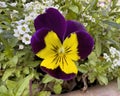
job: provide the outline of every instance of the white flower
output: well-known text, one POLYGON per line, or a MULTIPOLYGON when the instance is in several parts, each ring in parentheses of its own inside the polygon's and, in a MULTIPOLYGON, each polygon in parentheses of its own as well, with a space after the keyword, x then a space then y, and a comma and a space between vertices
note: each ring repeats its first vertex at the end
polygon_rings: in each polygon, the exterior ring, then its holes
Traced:
POLYGON ((83 23, 85 27, 89 24, 87 23, 83 23))
POLYGON ((31 3, 27 3, 23 5, 26 12, 27 11, 34 9, 33 8, 33 6, 34 2, 29 2, 31 3))
POLYGON ((0 7, 5 7, 3 8, 7 7, 6 3, 5 2, 1 2, 0 0, 0 7))
POLYGON ((37 11, 46 7, 43 7, 43 5, 40 2, 36 1, 34 2, 34 5, 33 5, 34 7, 33 7, 34 11, 37 11), (35 5, 35 6, 34 6, 35 5))
POLYGON ((41 1, 49 7, 52 6, 54 2, 52 1, 54 0, 43 0, 41 1))
POLYGON ((20 50, 24 49, 24 45, 20 44, 19 47, 20 50))
POLYGON ((3 31, 1 27, 0 28, 0 33, 4 32, 3 31))
POLYGON ((24 34, 30 32, 30 30, 27 24, 25 24, 17 26, 17 30, 18 30, 20 34, 24 34))
POLYGON ((27 2, 25 1, 27 0, 22 0, 23 3, 27 2))
POLYGON ((10 3, 11 6, 15 7, 17 4, 17 2, 13 3, 10 3))
POLYGON ((105 58, 107 62, 111 62, 111 58, 106 54, 108 53, 104 53, 103 56, 104 60, 105 58))
POLYGON ((30 12, 28 16, 25 16, 25 21, 30 21, 35 19, 38 15, 36 12, 31 12, 31 14, 30 12))
POLYGON ((117 51, 114 47, 110 47, 109 50, 110 53, 112 58, 115 58, 116 52, 117 51))
POLYGON ((103 8, 104 6, 105 8, 105 2, 99 2, 98 5, 99 6, 103 8))
POLYGON ((94 22, 95 22, 95 18, 92 18, 91 21, 94 22))
POLYGON ((21 38, 23 43, 27 44, 26 45, 30 44, 31 36, 28 34, 24 34, 22 38, 21 38))
POLYGON ((11 19, 14 19, 14 16, 18 14, 19 12, 15 10, 13 10, 10 15, 11 19))
POLYGON ((20 39, 20 35, 21 36, 16 28, 15 30, 14 28, 14 34, 13 35, 18 38, 20 39))
POLYGON ((120 65, 120 59, 115 59, 114 58, 113 63, 111 67, 114 69, 115 67, 119 67, 120 65))
POLYGON ((15 22, 19 25, 21 25, 25 23, 25 20, 21 19, 21 20, 15 22))

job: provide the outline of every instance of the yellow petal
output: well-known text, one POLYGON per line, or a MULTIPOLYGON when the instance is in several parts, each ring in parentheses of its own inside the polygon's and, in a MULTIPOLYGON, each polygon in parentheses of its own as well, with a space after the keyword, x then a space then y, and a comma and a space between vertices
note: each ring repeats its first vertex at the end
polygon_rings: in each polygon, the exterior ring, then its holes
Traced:
POLYGON ((76 61, 77 60, 81 58, 78 56, 78 49, 77 51, 78 44, 77 35, 74 33, 72 33, 69 38, 68 36, 63 43, 64 49, 65 47, 66 56, 70 58, 71 58, 71 59, 76 61))
POLYGON ((45 38, 45 41, 46 47, 38 52, 36 55, 39 57, 44 59, 52 56, 57 54, 57 51, 60 46, 62 46, 61 42, 56 33, 52 31, 48 32, 48 33, 45 38))
POLYGON ((59 66, 57 62, 56 64, 56 58, 54 57, 50 57, 52 58, 47 58, 42 61, 40 65, 41 66, 45 67, 45 68, 53 70, 57 68, 59 66))
POLYGON ((74 61, 73 61, 69 58, 65 57, 63 61, 63 63, 60 63, 60 67, 63 72, 67 74, 73 73, 77 74, 78 71, 77 66, 76 66, 74 61))

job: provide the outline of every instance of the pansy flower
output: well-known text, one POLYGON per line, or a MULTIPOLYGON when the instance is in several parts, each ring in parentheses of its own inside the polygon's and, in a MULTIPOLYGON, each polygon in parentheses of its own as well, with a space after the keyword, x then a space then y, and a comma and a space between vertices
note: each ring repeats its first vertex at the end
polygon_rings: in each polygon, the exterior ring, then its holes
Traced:
POLYGON ((40 65, 40 66, 43 71, 56 78, 66 80, 73 79, 71 78, 75 77, 78 72, 77 66, 76 63, 79 60, 87 58, 87 57, 91 52, 93 48, 94 43, 93 39, 88 33, 84 27, 83 25, 76 21, 70 20, 66 20, 58 10, 53 8, 48 8, 45 12, 45 13, 38 15, 34 21, 34 24, 36 31, 33 35, 31 39, 31 44, 33 52, 39 57, 43 59, 43 60, 40 65))

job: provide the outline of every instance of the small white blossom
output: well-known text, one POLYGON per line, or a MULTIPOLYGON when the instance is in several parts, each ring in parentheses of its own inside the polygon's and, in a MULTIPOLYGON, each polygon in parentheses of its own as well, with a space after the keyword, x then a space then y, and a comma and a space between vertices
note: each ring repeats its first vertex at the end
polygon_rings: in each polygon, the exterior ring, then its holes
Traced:
POLYGON ((21 25, 25 23, 26 21, 22 19, 18 21, 15 22, 19 25, 21 25))
POLYGON ((30 32, 30 30, 27 24, 25 24, 17 26, 17 30, 18 30, 20 34, 24 34, 30 32))
POLYGON ((3 8, 7 7, 6 3, 1 1, 0 2, 0 7, 5 7, 3 8))
POLYGON ((98 5, 99 6, 103 8, 103 6, 104 8, 106 4, 105 3, 105 2, 99 2, 98 5))
POLYGON ((54 1, 53 3, 53 0, 42 0, 43 3, 49 7, 53 5, 54 1))
POLYGON ((33 6, 34 2, 29 2, 31 3, 27 3, 23 5, 25 10, 25 11, 29 11, 33 9, 33 6))
POLYGON ((120 59, 118 60, 119 59, 115 59, 114 58, 113 63, 111 67, 114 69, 116 67, 120 66, 120 59))
POLYGON ((104 60, 105 58, 107 62, 111 62, 111 60, 107 53, 104 53, 103 56, 104 60))
POLYGON ((25 18, 25 21, 30 21, 35 19, 38 15, 38 14, 34 12, 30 12, 32 13, 29 13, 28 17, 26 14, 25 18))
POLYGON ((113 69, 117 67, 120 67, 120 51, 113 47, 111 47, 109 48, 110 56, 107 56, 109 55, 105 53, 103 54, 104 56, 103 57, 105 58, 107 62, 110 60, 112 65, 111 66, 112 70, 113 69))
POLYGON ((16 38, 20 39, 21 35, 20 35, 18 30, 16 29, 14 29, 14 33, 13 36, 18 37, 16 38))
POLYGON ((114 58, 116 54, 116 49, 112 47, 110 47, 109 51, 111 55, 112 58, 114 58))
POLYGON ((14 10, 13 10, 10 15, 11 19, 13 19, 15 15, 19 13, 18 11, 14 10))
POLYGON ((84 17, 91 21, 91 22, 95 22, 95 18, 94 18, 91 16, 84 13, 83 12, 82 17, 84 17))
POLYGON ((23 3, 27 2, 25 1, 27 0, 22 0, 23 3))
POLYGON ((20 44, 19 47, 20 50, 24 49, 24 45, 20 44))
POLYGON ((27 45, 30 44, 31 36, 28 34, 24 34, 22 38, 21 38, 23 43, 27 45))
POLYGON ((87 23, 83 23, 85 27, 89 24, 87 23))
POLYGON ((3 31, 1 27, 0 28, 0 33, 4 32, 3 31))
POLYGON ((112 58, 115 58, 116 56, 120 58, 120 51, 113 47, 110 47, 109 50, 110 53, 112 58))
POLYGON ((112 0, 98 0, 97 6, 103 8, 108 8, 111 4, 110 5, 111 1, 112 0))
POLYGON ((10 3, 11 6, 15 7, 17 4, 17 2, 13 3, 10 3))
POLYGON ((95 18, 92 18, 91 21, 94 22, 95 22, 95 18))

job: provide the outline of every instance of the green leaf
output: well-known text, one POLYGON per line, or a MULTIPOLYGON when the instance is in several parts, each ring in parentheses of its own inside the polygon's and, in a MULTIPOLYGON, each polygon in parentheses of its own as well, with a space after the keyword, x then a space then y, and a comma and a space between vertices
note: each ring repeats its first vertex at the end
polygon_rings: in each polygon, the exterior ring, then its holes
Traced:
POLYGON ((72 5, 69 7, 70 10, 77 14, 78 14, 79 10, 78 6, 72 5))
POLYGON ((48 91, 42 91, 36 96, 50 96, 52 94, 48 91))
POLYGON ((85 11, 93 9, 95 9, 97 4, 98 0, 91 0, 89 5, 86 7, 85 11))
POLYGON ((8 44, 9 42, 11 47, 15 47, 18 41, 18 39, 12 36, 8 41, 8 44))
POLYGON ((112 1, 113 5, 112 3, 112 9, 115 8, 118 1, 119 0, 114 0, 112 1))
POLYGON ((4 60, 5 58, 5 54, 0 52, 0 61, 4 60))
POLYGON ((28 86, 29 88, 29 81, 33 78, 33 74, 31 74, 29 75, 23 79, 19 81, 17 85, 16 84, 16 89, 14 90, 15 94, 15 96, 21 96, 24 91, 28 86))
POLYGON ((14 57, 10 59, 11 60, 7 62, 8 66, 9 64, 11 68, 12 67, 16 66, 16 65, 18 61, 18 56, 14 56, 14 57))
POLYGON ((120 18, 117 18, 116 21, 116 23, 120 24, 120 18))
POLYGON ((95 49, 97 57, 99 57, 101 54, 102 50, 101 41, 98 36, 96 36, 95 49))
POLYGON ((97 6, 98 0, 91 0, 90 3, 91 1, 90 8, 95 8, 97 6))
POLYGON ((60 94, 62 92, 62 88, 61 84, 58 83, 54 85, 53 89, 56 94, 60 94))
POLYGON ((96 77, 96 73, 94 72, 90 73, 88 73, 88 78, 90 81, 90 83, 93 83, 95 81, 96 77))
POLYGON ((11 80, 7 80, 6 83, 8 89, 11 90, 15 88, 17 84, 17 82, 11 80))
POLYGON ((29 67, 24 67, 23 72, 25 74, 29 74, 29 67))
POLYGON ((120 77, 118 77, 117 80, 118 89, 120 90, 120 77))
POLYGON ((7 89, 4 85, 1 85, 0 88, 0 93, 7 93, 8 90, 7 89))
POLYGON ((4 80, 8 79, 8 77, 12 75, 13 72, 15 72, 15 69, 11 68, 12 69, 7 69, 4 73, 2 77, 2 81, 6 81, 4 80))
POLYGON ((87 73, 88 71, 88 69, 86 65, 80 64, 82 65, 78 66, 78 70, 83 73, 87 73))
POLYGON ((103 75, 99 75, 97 78, 100 84, 103 85, 103 84, 107 85, 108 83, 108 78, 107 77, 103 75))
POLYGON ((120 29, 120 24, 118 24, 115 22, 107 20, 103 21, 103 23, 107 24, 115 28, 120 29))
POLYGON ((54 78, 47 74, 47 76, 46 74, 42 80, 42 83, 46 83, 45 84, 50 82, 54 80, 54 78))
POLYGON ((97 57, 95 53, 96 52, 92 52, 88 57, 89 60, 94 60, 96 62, 97 61, 97 57))

